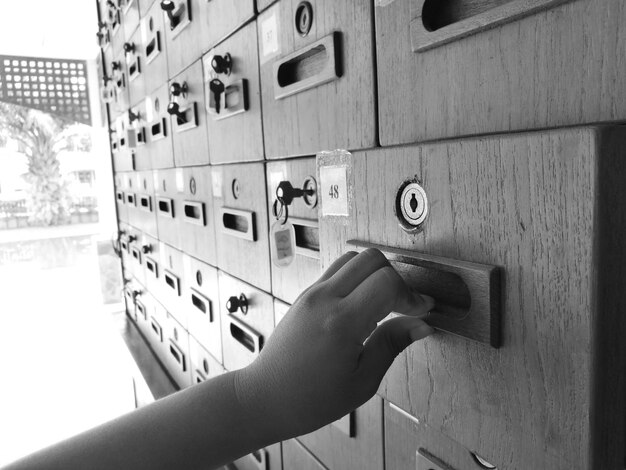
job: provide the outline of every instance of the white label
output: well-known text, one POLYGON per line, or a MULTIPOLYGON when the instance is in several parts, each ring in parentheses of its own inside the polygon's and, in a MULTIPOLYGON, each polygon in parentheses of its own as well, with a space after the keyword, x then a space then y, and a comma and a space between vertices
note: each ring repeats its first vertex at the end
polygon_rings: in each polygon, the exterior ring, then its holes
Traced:
POLYGON ((176 170, 175 176, 176 180, 176 191, 179 193, 183 193, 185 190, 185 182, 183 170, 184 169, 180 168, 176 170))
POLYGON ((223 176, 221 170, 215 167, 212 172, 212 177, 213 197, 218 198, 223 198, 222 192, 223 188, 223 176))
POLYGON ((261 22, 261 41, 263 58, 267 58, 278 53, 279 51, 278 24, 276 12, 274 12, 266 19, 261 22))
POLYGON ((322 216, 349 216, 348 206, 347 177, 347 166, 329 166, 320 168, 321 197, 322 199, 322 216))
POLYGON ((270 188, 271 194, 269 195, 272 200, 275 198, 275 193, 276 189, 280 183, 280 182, 285 180, 286 168, 281 168, 279 169, 272 169, 270 172, 270 188))

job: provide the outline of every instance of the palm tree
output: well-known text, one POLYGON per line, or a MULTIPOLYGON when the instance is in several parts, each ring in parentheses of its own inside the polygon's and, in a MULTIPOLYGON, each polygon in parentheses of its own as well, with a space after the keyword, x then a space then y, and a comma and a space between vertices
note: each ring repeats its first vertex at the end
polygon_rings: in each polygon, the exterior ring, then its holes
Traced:
POLYGON ((34 225, 58 225, 69 222, 70 197, 67 184, 61 172, 58 156, 60 152, 71 149, 88 151, 91 144, 88 134, 80 131, 80 126, 43 112, 8 103, 0 103, 0 142, 9 139, 17 141, 22 152, 26 155, 28 163, 28 172, 25 178, 29 184, 29 202, 30 222, 34 225))

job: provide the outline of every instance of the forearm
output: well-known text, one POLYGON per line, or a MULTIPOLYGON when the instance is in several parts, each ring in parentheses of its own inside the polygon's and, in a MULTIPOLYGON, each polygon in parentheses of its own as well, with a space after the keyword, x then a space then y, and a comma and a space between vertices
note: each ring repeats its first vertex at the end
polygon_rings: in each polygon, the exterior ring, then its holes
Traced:
POLYGON ((101 469, 169 469, 173 468, 206 469, 217 467, 270 443, 273 436, 278 435, 271 427, 273 423, 272 416, 265 416, 262 409, 251 410, 240 403, 235 386, 236 377, 241 372, 231 372, 180 392, 27 457, 9 466, 10 469, 57 469, 78 468, 101 469))

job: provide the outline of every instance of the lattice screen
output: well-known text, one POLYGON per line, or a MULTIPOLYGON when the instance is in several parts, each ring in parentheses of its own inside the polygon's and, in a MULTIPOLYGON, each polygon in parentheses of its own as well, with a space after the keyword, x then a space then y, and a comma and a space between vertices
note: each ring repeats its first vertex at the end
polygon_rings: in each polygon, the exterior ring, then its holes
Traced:
POLYGON ((86 61, 74 60, 11 56, 0 55, 0 101, 17 104, 57 115, 78 122, 91 125, 91 111, 90 107, 87 71, 86 61))

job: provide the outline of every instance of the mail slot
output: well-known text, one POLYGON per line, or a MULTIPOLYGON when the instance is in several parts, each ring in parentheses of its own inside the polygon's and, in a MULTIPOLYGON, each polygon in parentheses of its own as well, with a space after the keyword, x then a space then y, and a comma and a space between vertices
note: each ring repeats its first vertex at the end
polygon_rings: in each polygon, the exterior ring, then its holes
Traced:
POLYGON ((224 367, 228 370, 235 370, 246 366, 256 358, 274 329, 274 313, 272 297, 256 288, 247 284, 220 271, 218 275, 222 340, 223 360, 224 367))
POLYGON ((373 16, 372 5, 368 2, 337 3, 316 1, 283 0, 261 12, 257 19, 265 152, 267 158, 282 158, 286 156, 311 155, 322 149, 345 148, 358 149, 376 146, 376 118, 374 69, 373 16))
POLYGON ((318 191, 315 162, 315 158, 308 158, 267 163, 266 174, 268 201, 268 208, 271 220, 270 226, 280 224, 288 230, 293 232, 290 237, 291 243, 292 259, 285 262, 276 262, 276 252, 273 238, 275 231, 271 230, 270 239, 272 258, 271 266, 272 280, 272 293, 277 297, 289 303, 293 302, 303 291, 317 280, 321 274, 321 268, 319 256, 318 191), (281 208, 277 196, 277 190, 281 182, 287 182, 292 188, 303 191, 303 195, 294 198, 286 208, 281 208))
POLYGON ((172 136, 172 127, 168 110, 168 105, 170 101, 169 92, 167 83, 160 82, 161 86, 154 91, 147 95, 144 103, 145 113, 147 141, 147 150, 150 158, 149 163, 151 168, 158 169, 174 167, 174 162, 172 136))
POLYGON ((614 42, 622 23, 611 23, 599 28, 593 27, 613 15, 617 1, 584 2, 561 0, 510 1, 466 0, 441 1, 429 0, 400 0, 376 3, 376 40, 379 95, 380 137, 383 146, 471 135, 571 126, 592 122, 622 120, 626 117, 625 90, 619 84, 619 73, 610 59, 590 68, 582 66, 597 57, 618 57, 617 49, 623 47, 623 40, 614 42), (600 83, 606 84, 601 95, 591 96, 587 91, 600 83), (558 77, 567 77, 568 86, 550 86, 558 77), (531 37, 537 47, 517 47, 519 43, 531 37), (590 35, 570 37, 572 31, 588 30, 590 35), (537 62, 536 48, 542 49, 541 63, 537 62), (419 109, 439 110, 437 112, 415 112, 419 109), (396 32, 400 30, 408 33, 404 37, 396 32), (594 43, 593 51, 585 47, 594 43))
POLYGON ((183 302, 187 311, 189 333, 221 363, 222 359, 222 340, 220 308, 220 302, 217 269, 190 256, 183 255, 184 275, 188 287, 184 294, 183 302))
POLYGON ((267 209, 265 196, 264 169, 261 163, 212 166, 213 184, 214 221, 216 232, 218 266, 225 271, 266 291, 270 291, 270 277, 267 209))
POLYGON ((179 195, 180 207, 180 230, 182 251, 206 263, 217 265, 217 258, 215 242, 215 222, 214 218, 212 169, 208 166, 190 167, 182 169, 183 174, 182 183, 182 191, 179 195))
POLYGON ((151 171, 134 172, 130 180, 131 187, 134 193, 127 193, 127 200, 130 204, 129 217, 129 223, 145 233, 153 237, 157 237, 157 218, 153 203, 154 199, 154 178, 151 171), (133 201, 128 201, 130 196, 133 201))
POLYGON ((168 310, 166 316, 164 338, 166 348, 165 361, 166 368, 174 380, 181 389, 192 385, 192 373, 190 363, 189 334, 184 328, 172 315, 168 310))
POLYGON ((166 50, 166 40, 164 28, 164 16, 159 2, 154 2, 148 10, 143 10, 144 16, 141 21, 141 42, 142 52, 145 58, 144 63, 145 77, 144 77, 146 93, 151 94, 168 81, 168 76, 166 50))
MULTIPOLYGON (((615 163, 626 136, 622 128, 609 126, 502 135, 382 149, 354 153, 330 152, 318 155, 320 182, 320 241, 322 265, 327 267, 344 252, 376 244, 411 287, 435 296, 435 308, 426 321, 433 324, 439 332, 410 346, 393 362, 378 391, 381 396, 494 465, 506 465, 518 468, 559 468, 554 456, 569 456, 567 462, 586 462, 592 456, 605 467, 606 458, 622 458, 622 447, 598 454, 591 447, 573 444, 591 434, 603 439, 605 426, 589 427, 577 417, 603 406, 590 397, 614 387, 612 373, 593 370, 593 362, 611 355, 605 347, 622 344, 621 337, 605 316, 613 308, 596 310, 589 301, 597 294, 598 277, 572 274, 603 270, 593 248, 602 246, 614 267, 623 265, 612 235, 621 232, 619 223, 597 207, 613 207, 622 198, 621 167, 615 163), (406 231, 397 208, 398 195, 403 193, 407 180, 419 185, 426 197, 428 214, 416 231, 406 231), (549 451, 533 438, 547 426, 564 431, 556 436, 549 451), (561 413, 553 414, 533 399, 541 394, 543 403, 566 403, 561 413), (598 325, 607 325, 602 342, 593 340, 598 325), (341 197, 344 193, 356 195, 345 200, 345 211, 330 195, 341 197), (567 392, 577 388, 587 390, 574 398, 567 392), (540 351, 549 351, 550 361, 542 361, 540 351), (329 191, 329 184, 342 190, 329 191)), ((611 289, 603 289, 602 302, 611 302, 611 289)))
POLYGON ((172 4, 172 8, 165 9, 161 6, 164 15, 168 73, 169 77, 173 77, 189 66, 201 56, 206 41, 201 40, 205 37, 204 22, 200 20, 204 12, 206 2, 200 2, 189 0, 176 0, 165 3, 172 4))
MULTIPOLYGON (((264 160, 261 115, 261 100, 258 70, 259 65, 258 48, 252 48, 248 45, 255 43, 257 35, 256 23, 252 22, 243 28, 203 56, 205 106, 207 113, 209 152, 212 163, 225 163, 241 161, 264 160)), ((209 2, 208 7, 223 2, 209 2)))
POLYGON ((209 154, 207 136, 206 112, 204 106, 204 90, 202 64, 202 60, 197 60, 181 73, 173 77, 169 82, 170 96, 167 108, 171 121, 174 156, 176 166, 183 166, 204 165, 209 163, 209 154))
POLYGON ((184 272, 184 256, 182 252, 160 241, 159 245, 160 267, 160 276, 158 288, 153 293, 171 315, 186 329, 188 328, 187 312, 186 305, 186 296, 188 281, 185 277, 184 272))

